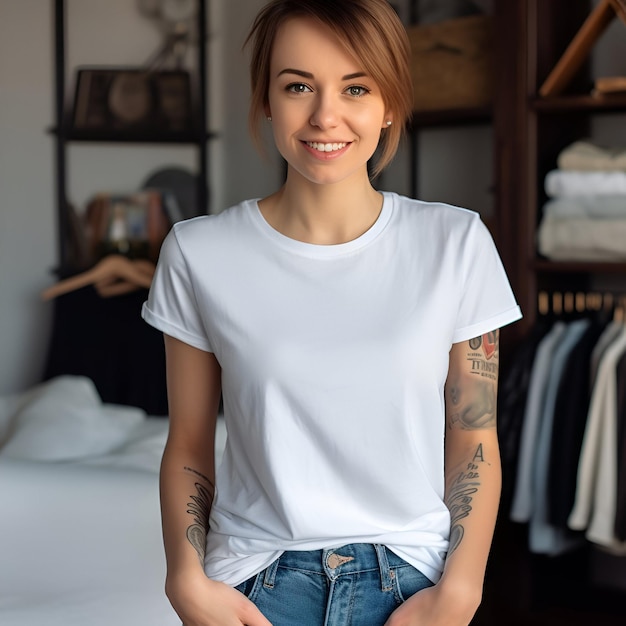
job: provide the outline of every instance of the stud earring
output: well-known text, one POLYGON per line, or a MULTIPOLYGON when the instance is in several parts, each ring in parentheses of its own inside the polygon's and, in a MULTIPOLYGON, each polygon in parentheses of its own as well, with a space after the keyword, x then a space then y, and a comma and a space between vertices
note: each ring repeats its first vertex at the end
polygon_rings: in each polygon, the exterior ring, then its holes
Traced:
POLYGON ((267 116, 267 121, 270 122, 272 121, 272 117, 271 116, 267 116))
POLYGON ((392 121, 390 120, 388 120, 387 119, 386 124, 388 127, 392 125, 392 121))

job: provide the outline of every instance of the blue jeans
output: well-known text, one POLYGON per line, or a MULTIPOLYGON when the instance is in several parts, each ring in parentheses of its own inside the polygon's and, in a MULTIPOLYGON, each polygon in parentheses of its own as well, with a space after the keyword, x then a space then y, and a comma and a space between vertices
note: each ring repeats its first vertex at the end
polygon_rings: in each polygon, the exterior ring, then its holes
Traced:
POLYGON ((267 568, 236 587, 250 599, 274 626, 383 626, 392 612, 410 596, 433 584, 426 576, 382 545, 364 544, 349 544, 337 549, 306 551, 286 551, 267 568))

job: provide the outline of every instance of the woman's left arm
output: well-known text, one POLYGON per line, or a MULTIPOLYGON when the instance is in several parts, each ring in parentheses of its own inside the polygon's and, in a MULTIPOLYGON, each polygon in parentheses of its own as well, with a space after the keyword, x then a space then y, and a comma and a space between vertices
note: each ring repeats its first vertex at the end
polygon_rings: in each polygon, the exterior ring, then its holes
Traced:
POLYGON ((450 353, 449 371, 445 389, 446 413, 445 470, 445 501, 451 516, 450 544, 443 575, 440 584, 452 588, 461 604, 465 603, 469 614, 468 623, 481 602, 485 572, 498 510, 501 487, 501 466, 496 425, 499 358, 499 334, 497 330, 465 342, 454 344, 450 353))
POLYGON ((450 545, 442 577, 437 584, 416 594, 397 610, 388 622, 387 626, 408 626, 412 624, 428 624, 432 626, 467 626, 481 602, 485 572, 498 510, 501 487, 501 469, 496 424, 496 413, 499 357, 499 331, 494 331, 471 340, 454 344, 450 353, 449 370, 445 388, 446 422, 445 457, 445 501, 451 515, 450 545))

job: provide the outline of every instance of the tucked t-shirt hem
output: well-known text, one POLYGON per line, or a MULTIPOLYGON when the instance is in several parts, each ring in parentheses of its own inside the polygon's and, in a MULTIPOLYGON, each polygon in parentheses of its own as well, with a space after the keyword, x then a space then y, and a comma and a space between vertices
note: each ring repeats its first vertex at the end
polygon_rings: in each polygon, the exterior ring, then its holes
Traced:
MULTIPOLYGON (((239 569, 236 575, 233 573, 226 573, 216 570, 209 564, 205 564, 205 574, 213 580, 218 580, 233 587, 235 587, 261 572, 282 556, 286 550, 279 550, 255 555, 254 557, 246 557, 246 569, 239 569)), ((392 545, 385 544, 388 549, 417 569, 429 579, 432 583, 437 583, 441 576, 441 571, 438 569, 421 561, 417 562, 405 553, 392 545)))

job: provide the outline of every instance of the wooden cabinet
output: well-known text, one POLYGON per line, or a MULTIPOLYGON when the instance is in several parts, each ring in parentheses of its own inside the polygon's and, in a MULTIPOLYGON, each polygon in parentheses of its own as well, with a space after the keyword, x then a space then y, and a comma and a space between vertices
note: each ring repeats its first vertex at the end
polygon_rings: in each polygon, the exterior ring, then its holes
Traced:
MULTIPOLYGON (((494 5, 497 88, 494 109, 497 227, 497 243, 524 316, 522 321, 503 331, 503 345, 508 348, 522 342, 537 319, 538 295, 539 291, 585 292, 607 283, 614 290, 626 293, 626 263, 588 262, 558 262, 543 258, 538 254, 536 236, 546 198, 544 180, 547 173, 557 167, 558 154, 574 141, 588 137, 597 117, 614 116, 617 125, 626 111, 626 96, 617 96, 602 100, 590 96, 593 83, 589 62, 584 64, 560 95, 549 97, 539 96, 541 87, 596 4, 581 0, 496 0, 494 5)), ((510 522, 508 510, 502 510, 494 544, 483 606, 474 621, 476 625, 572 626, 592 624, 611 626, 623 623, 626 591, 597 585, 589 574, 594 555, 590 545, 558 557, 531 554, 528 549, 527 526, 510 522)))
MULTIPOLYGON (((598 99, 590 95, 593 83, 591 63, 585 61, 559 96, 540 97, 541 88, 592 11, 600 3, 584 0, 493 0, 495 92, 493 106, 478 110, 435 111, 415 115, 411 132, 413 161, 412 193, 419 197, 416 174, 419 164, 415 156, 420 131, 425 128, 474 124, 490 124, 493 132, 493 164, 494 196, 493 219, 489 224, 524 316, 523 320, 502 330, 503 364, 523 342, 538 319, 538 295, 540 291, 585 292, 607 284, 612 291, 626 293, 626 262, 559 262, 542 258, 537 249, 537 232, 547 197, 543 187, 546 174, 557 167, 558 154, 574 141, 589 137, 597 120, 602 119, 618 126, 626 114, 626 95, 598 99)), ((472 624, 479 626, 586 626, 591 623, 601 626, 616 626, 624 623, 626 592, 616 587, 601 586, 592 580, 591 569, 597 566, 597 555, 590 544, 560 557, 534 555, 528 550, 528 526, 509 521, 508 507, 502 506, 486 581, 484 601, 472 624)))
POLYGON ((558 262, 543 259, 537 252, 536 232, 542 217, 542 207, 546 200, 544 181, 546 174, 556 167, 558 154, 573 141, 588 137, 594 116, 622 115, 626 113, 626 95, 600 99, 591 96, 592 81, 587 64, 577 73, 561 95, 541 98, 539 90, 592 10, 592 3, 582 0, 506 0, 496 2, 499 71, 502 81, 496 97, 495 113, 498 171, 498 201, 500 220, 499 239, 503 258, 525 316, 515 330, 515 338, 519 339, 533 324, 536 318, 538 292, 543 289, 565 291, 590 290, 602 274, 620 278, 626 292, 626 263, 558 262))

